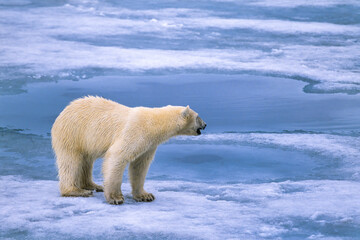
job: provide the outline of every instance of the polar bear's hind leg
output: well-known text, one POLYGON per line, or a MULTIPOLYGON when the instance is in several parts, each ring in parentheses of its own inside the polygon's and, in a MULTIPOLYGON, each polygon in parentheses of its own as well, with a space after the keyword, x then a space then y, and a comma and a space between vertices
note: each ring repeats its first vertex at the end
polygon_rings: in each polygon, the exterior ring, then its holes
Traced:
POLYGON ((92 195, 92 190, 81 189, 81 181, 83 178, 83 160, 81 154, 72 153, 68 153, 64 151, 57 151, 56 153, 58 170, 59 172, 59 183, 61 195, 67 197, 88 197, 92 195))

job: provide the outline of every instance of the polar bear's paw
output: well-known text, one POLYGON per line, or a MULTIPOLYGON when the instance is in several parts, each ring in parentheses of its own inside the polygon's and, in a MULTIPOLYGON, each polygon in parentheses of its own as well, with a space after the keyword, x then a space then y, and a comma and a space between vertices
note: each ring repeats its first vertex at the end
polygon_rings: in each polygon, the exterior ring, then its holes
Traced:
POLYGON ((109 203, 115 205, 119 205, 124 203, 124 195, 123 197, 122 193, 113 193, 106 197, 106 198, 108 202, 109 203))
POLYGON ((93 192, 90 190, 81 189, 77 188, 73 188, 75 189, 70 189, 72 190, 62 192, 61 195, 65 197, 88 197, 92 196, 93 192))
POLYGON ((96 183, 92 183, 84 187, 84 189, 91 190, 95 190, 97 192, 102 192, 104 191, 102 186, 100 185, 94 184, 96 183))
POLYGON ((155 200, 154 194, 145 192, 139 195, 137 195, 133 197, 136 201, 141 202, 150 202, 154 200, 155 200))

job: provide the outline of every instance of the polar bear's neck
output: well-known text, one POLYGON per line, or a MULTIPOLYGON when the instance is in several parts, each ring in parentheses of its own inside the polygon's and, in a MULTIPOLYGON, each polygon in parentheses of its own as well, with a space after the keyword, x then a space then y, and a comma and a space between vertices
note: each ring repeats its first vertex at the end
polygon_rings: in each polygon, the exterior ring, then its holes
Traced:
POLYGON ((168 106, 161 108, 137 108, 138 110, 135 114, 139 116, 135 119, 139 120, 138 124, 142 124, 141 128, 143 129, 144 135, 148 137, 150 141, 157 145, 168 140, 172 137, 177 136, 181 127, 179 122, 179 118, 181 111, 181 107, 168 106))

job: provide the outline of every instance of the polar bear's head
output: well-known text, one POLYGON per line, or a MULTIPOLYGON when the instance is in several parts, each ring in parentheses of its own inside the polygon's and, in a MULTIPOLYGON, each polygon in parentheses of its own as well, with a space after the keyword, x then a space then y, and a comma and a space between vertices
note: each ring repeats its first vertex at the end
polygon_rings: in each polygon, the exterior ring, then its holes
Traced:
POLYGON ((201 130, 204 130, 207 125, 198 115, 199 114, 189 108, 191 107, 188 106, 183 109, 181 113, 181 118, 183 123, 180 130, 180 135, 191 135, 196 136, 201 134, 201 130))

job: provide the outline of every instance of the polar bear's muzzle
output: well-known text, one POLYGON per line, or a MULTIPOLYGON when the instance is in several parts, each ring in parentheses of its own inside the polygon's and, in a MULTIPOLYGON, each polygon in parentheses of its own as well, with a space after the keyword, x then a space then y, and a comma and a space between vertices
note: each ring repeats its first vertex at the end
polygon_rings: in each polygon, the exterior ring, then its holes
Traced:
POLYGON ((204 130, 206 128, 207 124, 203 122, 201 127, 197 128, 197 131, 196 131, 198 135, 201 135, 201 130, 204 130))

